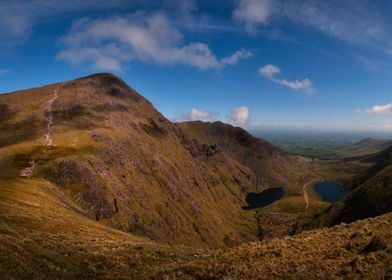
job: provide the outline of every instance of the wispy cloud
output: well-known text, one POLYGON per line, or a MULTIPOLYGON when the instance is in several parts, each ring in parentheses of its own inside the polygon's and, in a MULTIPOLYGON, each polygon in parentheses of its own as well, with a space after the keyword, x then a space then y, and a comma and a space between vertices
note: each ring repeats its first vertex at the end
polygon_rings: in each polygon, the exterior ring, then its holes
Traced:
POLYGON ((388 103, 390 104, 380 105, 376 105, 370 108, 366 109, 357 109, 356 111, 357 113, 374 114, 379 114, 377 115, 384 114, 392 114, 392 103, 388 103))
POLYGON ((313 94, 314 90, 312 82, 308 79, 298 80, 288 81, 290 80, 276 78, 276 74, 277 75, 281 73, 281 69, 274 65, 270 64, 263 66, 259 70, 260 75, 276 83, 297 91, 303 91, 308 94, 313 94))
POLYGON ((236 124, 241 125, 245 125, 248 123, 250 116, 250 110, 249 108, 245 106, 240 106, 242 107, 233 108, 228 118, 236 124))
POLYGON ((349 43, 353 45, 368 47, 378 50, 390 55, 392 52, 392 31, 385 12, 378 9, 371 1, 365 0, 359 0, 355 1, 347 0, 331 0, 327 1, 321 0, 237 0, 233 14, 234 18, 243 23, 246 31, 254 33, 267 26, 277 26, 285 19, 300 25, 316 29, 330 36, 349 43))
POLYGON ((170 13, 171 16, 176 19, 176 23, 183 28, 204 30, 225 28, 216 23, 211 22, 210 18, 200 15, 196 0, 170 0, 154 1, 132 0, 113 0, 109 1, 105 0, 69 0, 65 1, 59 0, 12 0, 5 3, 1 2, 0 9, 0 47, 4 49, 4 47, 10 48, 21 44, 27 42, 34 32, 37 25, 50 22, 55 22, 57 19, 72 18, 86 12, 93 12, 98 14, 109 9, 117 12, 119 8, 131 12, 135 12, 143 10, 150 11, 164 11, 170 13))
POLYGON ((83 11, 89 11, 111 7, 119 6, 124 4, 126 0, 103 1, 105 0, 87 0, 83 1, 73 0, 64 1, 56 0, 32 0, 28 1, 20 0, 16 0, 7 2, 0 5, 0 49, 8 49, 27 42, 34 30, 34 26, 39 22, 45 21, 50 19, 54 19, 60 14, 64 15, 64 14, 83 11))
POLYGON ((32 32, 32 24, 29 18, 23 15, 24 14, 12 13, 3 16, 0 9, 0 49, 8 49, 23 43, 27 41, 30 36, 32 32))
POLYGON ((248 59, 252 57, 253 55, 251 51, 244 49, 240 49, 242 50, 237 51, 232 55, 221 59, 221 64, 224 65, 236 65, 239 61, 248 59))
POLYGON ((68 34, 60 39, 61 50, 58 55, 58 59, 75 64, 84 63, 95 69, 114 71, 120 71, 124 65, 133 61, 137 61, 167 65, 179 64, 192 66, 202 70, 220 68, 238 63, 239 61, 250 57, 250 52, 245 50, 236 51, 233 55, 219 59, 213 52, 208 45, 198 42, 184 43, 183 35, 163 12, 151 14, 139 12, 128 16, 94 20, 85 18, 75 22, 68 34))
POLYGON ((3 75, 7 74, 11 71, 8 69, 0 69, 0 76, 3 75))

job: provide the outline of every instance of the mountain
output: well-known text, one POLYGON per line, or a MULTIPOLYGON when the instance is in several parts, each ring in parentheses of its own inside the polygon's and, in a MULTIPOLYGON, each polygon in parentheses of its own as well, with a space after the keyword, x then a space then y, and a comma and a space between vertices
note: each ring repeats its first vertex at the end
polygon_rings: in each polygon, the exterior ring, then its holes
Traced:
MULTIPOLYGON (((212 147, 204 147, 206 151, 206 157, 209 157, 209 153, 214 150, 210 148, 216 147, 217 152, 212 153, 216 155, 213 161, 207 162, 214 164, 217 160, 232 168, 228 171, 232 174, 235 181, 239 181, 241 172, 252 183, 245 189, 255 191, 265 189, 269 187, 286 183, 291 180, 289 174, 294 174, 296 170, 293 165, 297 162, 293 158, 288 156, 278 148, 272 145, 267 141, 254 137, 242 128, 232 126, 221 122, 207 123, 198 121, 178 123, 178 125, 189 137, 203 149, 203 143, 213 143, 212 147)), ((245 182, 240 185, 244 186, 245 182)))
POLYGON ((208 124, 200 123, 175 124, 168 120, 154 108, 152 104, 118 78, 110 74, 97 74, 87 77, 37 88, 0 95, 0 178, 10 180, 20 178, 45 180, 55 186, 78 207, 78 211, 91 219, 114 228, 171 244, 179 244, 206 247, 225 247, 257 239, 257 227, 252 212, 242 210, 247 193, 277 185, 290 187, 294 171, 299 165, 298 159, 289 157, 267 142, 253 137, 242 129, 221 123, 208 124))
MULTIPOLYGON (((268 142, 254 137, 243 129, 219 122, 212 123, 194 122, 172 123, 156 110, 148 101, 118 78, 110 74, 97 74, 71 81, 0 95, 0 274, 2 279, 207 279, 365 278, 387 279, 391 277, 392 217, 390 213, 379 217, 283 237, 292 221, 307 210, 311 213, 324 204, 312 199, 311 207, 305 208, 303 189, 320 176, 308 171, 310 159, 289 156, 268 142), (246 210, 246 198, 249 193, 259 192, 274 186, 282 186, 285 192, 283 199, 262 210, 246 210), (278 232, 280 237, 257 242, 261 224, 263 231, 278 232)), ((353 195, 364 188, 364 194, 354 196, 356 202, 346 201, 342 208, 326 213, 343 213, 332 218, 360 215, 364 198, 372 204, 366 210, 375 205, 384 207, 380 214, 390 206, 391 166, 390 150, 363 159, 374 164, 357 178, 358 186, 353 195)))
POLYGON ((391 146, 392 146, 392 140, 382 139, 366 138, 354 144, 355 148, 356 147, 368 149, 376 149, 383 150, 391 146))

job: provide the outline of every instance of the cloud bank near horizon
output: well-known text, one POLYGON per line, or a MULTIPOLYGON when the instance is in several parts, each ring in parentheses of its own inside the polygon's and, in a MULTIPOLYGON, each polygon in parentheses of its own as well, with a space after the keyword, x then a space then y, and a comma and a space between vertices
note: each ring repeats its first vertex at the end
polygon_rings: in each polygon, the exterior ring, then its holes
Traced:
POLYGON ((392 103, 388 103, 390 104, 380 105, 376 105, 370 108, 364 109, 360 109, 354 110, 358 113, 361 113, 379 115, 388 114, 392 114, 392 103))

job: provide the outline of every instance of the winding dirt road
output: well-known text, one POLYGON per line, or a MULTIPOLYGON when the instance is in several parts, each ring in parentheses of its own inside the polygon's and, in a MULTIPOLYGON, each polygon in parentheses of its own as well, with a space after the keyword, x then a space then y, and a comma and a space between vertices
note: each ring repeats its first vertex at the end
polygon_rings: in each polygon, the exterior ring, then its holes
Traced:
POLYGON ((307 187, 312 184, 320 180, 325 179, 325 176, 317 172, 312 169, 311 164, 308 169, 315 175, 315 178, 311 179, 309 182, 303 185, 303 190, 304 200, 306 205, 305 210, 306 211, 308 210, 309 206, 310 203, 308 194, 306 190, 307 187))
POLYGON ((308 194, 306 190, 307 187, 319 179, 313 179, 307 183, 303 186, 303 192, 305 203, 306 204, 305 211, 307 211, 309 207, 310 201, 309 203, 309 198, 308 194))
POLYGON ((308 184, 306 184, 303 186, 303 190, 304 198, 306 205, 305 210, 306 212, 309 206, 309 200, 308 195, 306 191, 306 188, 308 184))

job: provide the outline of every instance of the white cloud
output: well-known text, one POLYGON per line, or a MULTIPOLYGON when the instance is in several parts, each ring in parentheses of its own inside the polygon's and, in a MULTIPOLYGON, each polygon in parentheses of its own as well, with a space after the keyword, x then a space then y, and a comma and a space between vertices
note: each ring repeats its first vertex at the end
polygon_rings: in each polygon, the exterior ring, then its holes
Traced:
POLYGON ((360 109, 354 110, 358 113, 375 114, 392 114, 392 103, 388 103, 390 104, 380 105, 376 105, 371 108, 367 109, 360 109))
POLYGON ((167 11, 181 28, 186 29, 198 28, 200 30, 205 30, 223 28, 223 26, 215 26, 208 18, 200 15, 197 5, 196 0, 168 0, 156 1, 134 0, 82 0, 69 0, 65 1, 61 0, 14 0, 10 1, 6 0, 0 0, 0 48, 11 48, 26 42, 34 32, 35 26, 45 24, 56 24, 58 19, 69 18, 74 15, 79 15, 86 12, 100 14, 102 11, 106 13, 112 9, 129 11, 131 12, 143 10, 154 11, 167 11))
POLYGON ((387 123, 382 125, 382 128, 387 129, 392 129, 392 121, 391 123, 387 123))
POLYGON ((281 70, 277 67, 273 65, 269 64, 259 69, 259 73, 263 76, 269 78, 269 79, 273 79, 274 77, 274 75, 281 73, 281 70))
POLYGON ((260 75, 261 75, 274 82, 278 84, 283 85, 297 91, 303 91, 308 94, 313 94, 314 90, 312 82, 308 79, 288 81, 288 80, 276 78, 276 75, 281 73, 281 71, 277 66, 270 64, 263 66, 259 70, 260 75))
POLYGON ((224 65, 236 65, 240 60, 244 60, 249 58, 253 56, 252 52, 248 50, 242 49, 236 52, 232 55, 225 58, 221 59, 221 64, 224 65))
POLYGON ((189 113, 182 115, 180 119, 187 120, 195 121, 196 120, 208 121, 212 121, 216 120, 219 116, 219 113, 211 111, 205 111, 200 109, 192 108, 189 113))
POLYGON ((241 106, 233 109, 229 117, 235 124, 244 125, 248 123, 250 115, 250 110, 249 108, 245 106, 241 106))
POLYGON ((275 79, 273 80, 280 84, 288 87, 294 90, 299 91, 297 90, 302 90, 307 93, 311 95, 314 91, 312 82, 308 79, 300 80, 302 81, 297 80, 291 81, 283 80, 279 80, 275 79))
POLYGON ((274 0, 237 0, 237 5, 234 11, 233 15, 236 20, 240 22, 244 23, 246 30, 251 33, 255 33, 255 32, 259 24, 266 24, 270 20, 271 16, 275 14, 278 10, 278 4, 277 6, 278 1, 274 0))
POLYGON ((62 49, 58 55, 59 59, 75 64, 86 63, 93 68, 105 70, 120 70, 127 62, 138 61, 167 65, 179 64, 192 66, 202 70, 217 68, 235 64, 240 60, 250 57, 250 51, 241 50, 226 58, 218 59, 207 44, 199 42, 193 42, 186 45, 183 41, 183 36, 180 32, 164 13, 147 14, 143 13, 137 13, 129 16, 95 20, 89 19, 82 19, 74 23, 68 34, 60 39, 62 49))

